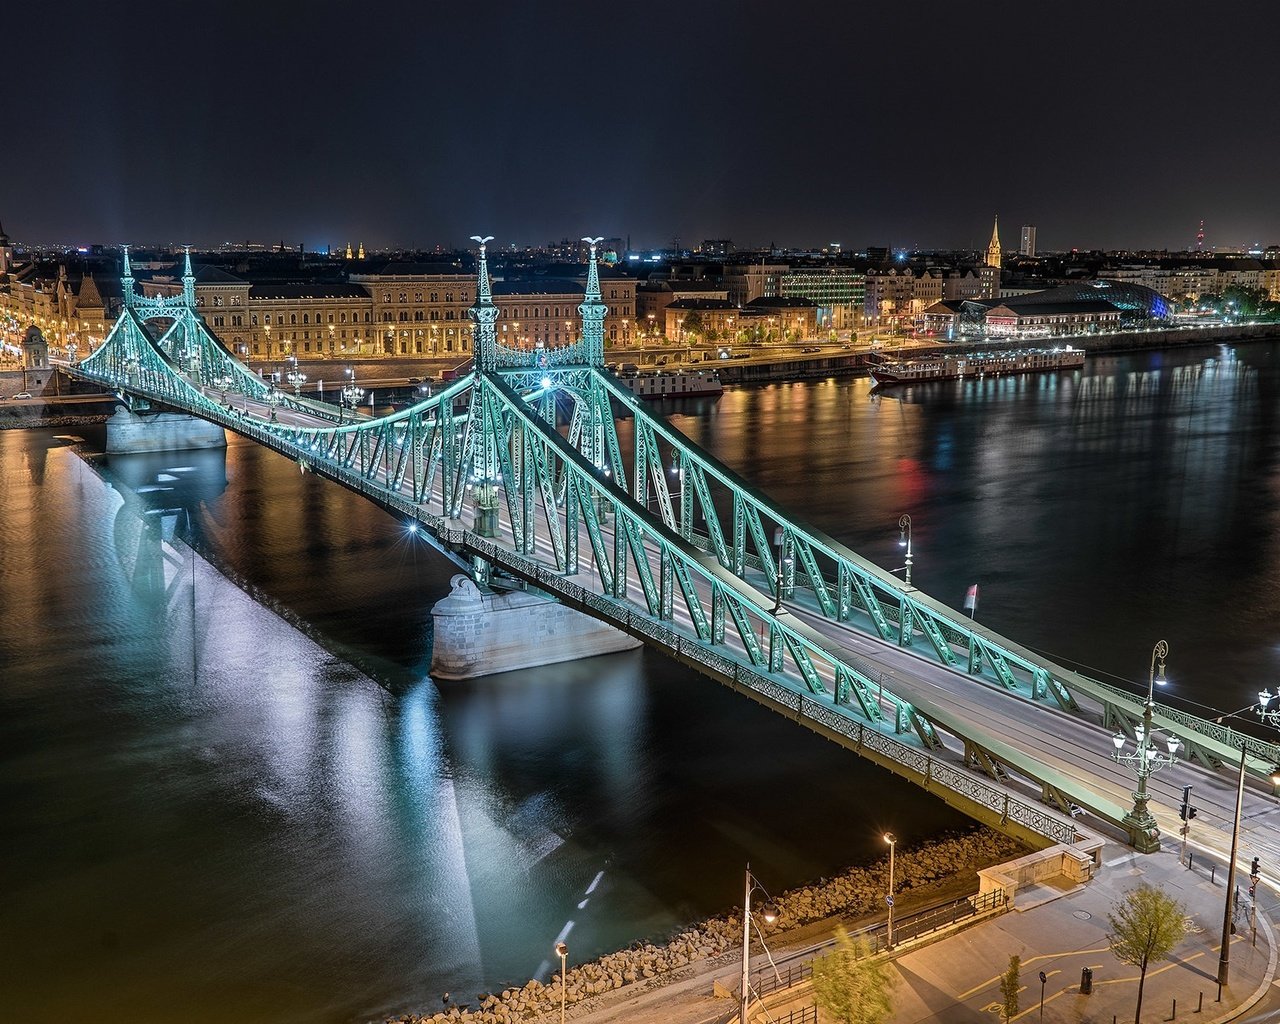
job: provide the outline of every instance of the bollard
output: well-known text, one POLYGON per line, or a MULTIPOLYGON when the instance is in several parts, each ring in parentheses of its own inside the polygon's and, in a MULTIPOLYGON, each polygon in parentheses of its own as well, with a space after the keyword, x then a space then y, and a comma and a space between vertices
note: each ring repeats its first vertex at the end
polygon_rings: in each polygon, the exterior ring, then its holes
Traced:
POLYGON ((1198 1004, 1197 1008, 1195 1012, 1199 1013, 1202 1012, 1203 1002, 1203 992, 1202 990, 1197 994, 1199 995, 1198 1004))
POLYGON ((1193 866, 1194 854, 1193 852, 1188 854, 1188 867, 1189 869, 1193 866))
POLYGON ((1219 980, 1217 987, 1217 996, 1216 1001, 1221 1003, 1222 993, 1222 984, 1219 980))
POLYGON ((1176 1019, 1177 1011, 1177 1001, 1175 997, 1172 1003, 1172 1011, 1171 1016, 1168 1020, 1172 1021, 1176 1019))
POLYGON ((1211 884, 1216 884, 1216 864, 1211 866, 1211 884))
POLYGON ((1092 994, 1093 982, 1093 974, 1092 969, 1085 966, 1082 970, 1079 990, 1081 995, 1088 995, 1092 994))

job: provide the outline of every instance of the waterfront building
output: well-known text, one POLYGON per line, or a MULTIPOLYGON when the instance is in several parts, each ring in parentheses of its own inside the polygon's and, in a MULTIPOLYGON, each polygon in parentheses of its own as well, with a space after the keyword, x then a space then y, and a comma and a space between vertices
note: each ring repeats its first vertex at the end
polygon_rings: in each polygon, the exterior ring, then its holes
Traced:
POLYGON ((970 299, 971 300, 993 299, 1001 297, 1000 270, 994 267, 984 265, 978 266, 943 270, 943 278, 942 301, 970 299))
POLYGON ((1024 299, 1009 299, 987 309, 985 320, 986 335, 992 338, 1011 337, 1032 338, 1093 333, 1103 330, 1119 328, 1121 311, 1106 300, 1086 300, 1056 304, 1028 302, 1024 299))
POLYGON ((943 273, 941 269, 920 268, 905 265, 868 269, 865 280, 864 315, 866 324, 882 326, 905 320, 913 320, 935 303, 943 299, 943 273))
POLYGON ((466 313, 472 302, 474 281, 471 273, 452 263, 391 262, 374 271, 349 276, 350 283, 363 288, 372 304, 371 316, 377 330, 375 351, 387 355, 444 355, 470 353, 472 324, 466 313))
POLYGON ((761 296, 746 304, 741 311, 748 319, 743 325, 757 337, 761 323, 767 324, 769 333, 778 341, 797 341, 814 338, 817 334, 818 306, 813 300, 801 297, 787 296, 761 296))
POLYGON ((741 310, 725 297, 683 297, 669 302, 663 310, 664 321, 663 330, 664 336, 679 344, 689 343, 693 340, 733 342, 739 338, 747 319, 741 310))
POLYGON ((636 322, 639 336, 655 337, 662 335, 670 338, 674 336, 666 332, 668 323, 666 310, 674 302, 682 300, 722 300, 730 305, 728 289, 718 282, 702 278, 690 280, 672 277, 667 279, 652 280, 635 286, 635 300, 636 322))
POLYGON ((817 306, 817 329, 822 330, 842 330, 855 329, 860 326, 866 291, 866 273, 848 266, 793 267, 779 276, 779 294, 783 297, 809 299, 817 306))

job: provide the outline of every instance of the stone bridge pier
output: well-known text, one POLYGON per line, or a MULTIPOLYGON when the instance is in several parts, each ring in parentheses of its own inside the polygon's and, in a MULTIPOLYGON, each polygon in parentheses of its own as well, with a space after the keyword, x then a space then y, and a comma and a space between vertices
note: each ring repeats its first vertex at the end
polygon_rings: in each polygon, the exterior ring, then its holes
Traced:
POLYGON ((107 423, 106 453, 109 455, 226 448, 226 440, 223 428, 217 424, 191 415, 168 412, 140 414, 120 405, 107 423))
POLYGON ((468 576, 459 574, 452 577, 452 592, 433 606, 434 636, 430 675, 444 679, 465 679, 632 649, 642 645, 639 640, 542 594, 520 591, 493 593, 482 591, 468 576))

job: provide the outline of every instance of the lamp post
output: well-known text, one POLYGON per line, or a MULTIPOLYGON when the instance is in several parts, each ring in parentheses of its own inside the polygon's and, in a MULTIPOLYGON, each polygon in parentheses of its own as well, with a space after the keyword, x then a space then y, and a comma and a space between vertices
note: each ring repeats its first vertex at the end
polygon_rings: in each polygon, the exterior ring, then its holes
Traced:
POLYGON ((566 996, 566 963, 568 951, 567 944, 563 941, 558 941, 555 946, 555 953, 559 956, 561 963, 561 1024, 564 1024, 565 1018, 566 996))
POLYGON ((1153 648, 1149 677, 1148 692, 1141 724, 1135 726, 1135 751, 1131 754, 1122 753, 1126 738, 1122 732, 1117 732, 1112 739, 1114 746, 1113 758, 1117 763, 1126 764, 1137 778, 1137 789, 1133 792, 1134 806, 1122 820, 1129 832, 1132 844, 1141 853, 1151 853, 1159 850, 1159 828, 1147 806, 1148 800, 1147 781, 1153 773, 1173 763, 1180 742, 1176 736, 1170 735, 1167 740, 1167 756, 1157 749, 1153 724, 1154 700, 1154 686, 1166 684, 1165 663, 1169 648, 1166 641, 1160 639, 1153 648))
POLYGON ((777 562, 775 584, 775 603, 772 613, 776 616, 781 609, 785 594, 787 582, 787 570, 791 567, 792 561, 790 557, 785 554, 786 546, 786 535, 783 527, 777 526, 774 532, 774 543, 777 549, 777 562))
POLYGON ((899 520, 900 531, 899 546, 905 548, 905 567, 904 582, 907 587, 911 587, 911 570, 913 562, 911 531, 911 518, 909 514, 903 514, 899 520))
MULTIPOLYGON (((745 871, 743 929, 744 933, 741 969, 741 986, 739 1019, 742 1024, 747 1024, 750 995, 749 973, 750 969, 750 937, 752 924, 751 907, 751 898, 754 890, 758 888, 763 895, 769 896, 766 890, 755 881, 748 864, 745 871)), ((772 904, 766 903, 762 910, 762 916, 766 922, 771 924, 777 920, 777 914, 772 904)), ((761 940, 763 946, 763 934, 761 940)))
POLYGON ((888 915, 887 922, 886 942, 888 947, 892 949, 893 943, 895 869, 896 838, 892 832, 886 832, 883 838, 890 848, 889 877, 886 901, 888 915))

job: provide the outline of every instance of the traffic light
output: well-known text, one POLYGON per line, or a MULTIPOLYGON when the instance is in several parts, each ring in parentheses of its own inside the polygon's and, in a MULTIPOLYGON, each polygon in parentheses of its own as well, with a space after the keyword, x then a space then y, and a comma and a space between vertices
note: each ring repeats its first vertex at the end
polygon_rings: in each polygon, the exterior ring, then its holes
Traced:
POLYGON ((1252 862, 1249 876, 1257 878, 1260 874, 1260 858, 1254 857, 1252 862))
POLYGON ((1182 802, 1179 811, 1181 821, 1187 821, 1195 816, 1195 809, 1190 807, 1190 796, 1192 789, 1192 785, 1187 785, 1183 787, 1182 802))

